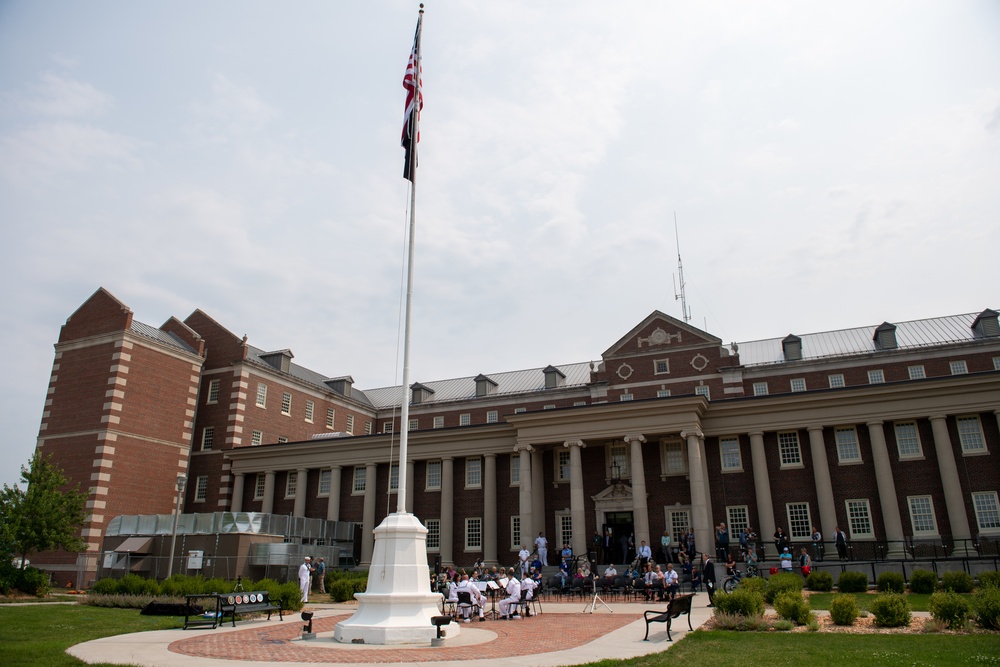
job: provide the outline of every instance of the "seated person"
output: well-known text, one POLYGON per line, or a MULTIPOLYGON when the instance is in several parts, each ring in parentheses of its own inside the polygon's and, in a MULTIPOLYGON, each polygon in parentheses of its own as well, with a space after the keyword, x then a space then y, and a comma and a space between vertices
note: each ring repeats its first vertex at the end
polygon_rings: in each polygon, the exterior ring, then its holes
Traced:
POLYGON ((616 569, 613 563, 612 563, 605 569, 604 576, 607 579, 614 579, 618 574, 616 569))
POLYGON ((755 549, 753 545, 748 545, 748 549, 746 554, 747 574, 756 575, 758 566, 758 557, 755 549))
POLYGON ((679 589, 678 573, 673 568, 673 564, 669 563, 666 566, 666 572, 664 572, 664 591, 671 599, 676 596, 679 589))
POLYGON ((574 580, 585 580, 586 578, 585 576, 582 568, 577 568, 577 570, 573 577, 574 580))
POLYGON ((533 553, 532 558, 530 564, 530 568, 536 571, 540 572, 542 568, 542 564, 540 559, 537 553, 533 553))
MULTIPOLYGON (((521 584, 515 576, 514 568, 510 568, 508 582, 506 588, 506 592, 507 596, 499 602, 500 620, 506 620, 512 617, 511 607, 520 602, 521 596, 521 584)), ((517 614, 512 616, 517 619, 517 614)))
POLYGON ((697 567, 694 567, 691 572, 691 576, 690 580, 691 582, 692 590, 700 590, 702 582, 702 577, 700 572, 697 567))
MULTIPOLYGON (((485 622, 485 608, 486 600, 483 594, 470 580, 468 575, 464 575, 456 587, 456 601, 459 593, 468 593, 471 601, 474 606, 478 606, 479 612, 479 618, 481 622, 485 622)), ((464 607, 459 607, 459 613, 466 623, 470 622, 471 609, 464 607)))

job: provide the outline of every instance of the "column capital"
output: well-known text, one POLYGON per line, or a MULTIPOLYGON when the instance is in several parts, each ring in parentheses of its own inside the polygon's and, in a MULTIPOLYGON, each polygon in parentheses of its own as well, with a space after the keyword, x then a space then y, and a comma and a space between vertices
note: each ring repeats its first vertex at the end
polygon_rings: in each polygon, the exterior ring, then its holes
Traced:
POLYGON ((526 443, 519 443, 514 446, 513 452, 517 452, 526 451, 530 453, 536 450, 533 445, 526 443))
POLYGON ((641 443, 647 442, 645 436, 641 434, 627 434, 622 438, 627 442, 631 443, 633 440, 637 440, 641 443))
POLYGON ((487 453, 483 454, 484 459, 488 459, 490 458, 495 459, 497 456, 497 454, 493 452, 489 453, 487 453))
POLYGON ((700 428, 693 428, 691 429, 685 429, 680 432, 680 436, 685 439, 691 436, 694 436, 700 438, 704 438, 704 435, 700 428))
POLYGON ((577 447, 581 448, 586 448, 586 443, 581 440, 568 440, 563 443, 563 447, 568 448, 577 447))
MULTIPOLYGON (((947 416, 943 414, 933 414, 928 417, 930 422, 939 421, 946 421, 947 416)), ((1000 413, 1000 411, 996 412, 1000 413)))
POLYGON ((342 470, 343 466, 339 464, 333 464, 335 465, 330 465, 329 468, 331 470, 342 470))
POLYGON ((765 432, 758 430, 754 430, 756 431, 751 431, 746 434, 750 437, 763 437, 764 433, 765 432))
POLYGON ((866 421, 866 425, 870 428, 876 427, 880 427, 884 425, 884 420, 873 419, 875 420, 866 421))
POLYGON ((441 458, 442 462, 447 461, 454 461, 456 457, 450 456, 442 456, 441 458))
POLYGON ((310 468, 302 466, 304 467, 300 467, 296 468, 296 471, 300 473, 304 472, 307 473, 309 469, 310 468))
POLYGON ((805 428, 809 432, 818 431, 822 432, 823 431, 825 427, 822 425, 817 425, 813 424, 815 425, 810 425, 805 428))

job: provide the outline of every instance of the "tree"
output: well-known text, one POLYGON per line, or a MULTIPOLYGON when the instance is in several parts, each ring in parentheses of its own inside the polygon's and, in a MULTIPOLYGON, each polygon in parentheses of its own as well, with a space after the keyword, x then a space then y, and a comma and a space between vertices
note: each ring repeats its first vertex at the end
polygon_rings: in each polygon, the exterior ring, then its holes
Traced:
POLYGON ((85 517, 86 496, 79 491, 79 485, 68 488, 68 481, 59 468, 50 459, 36 452, 27 466, 21 466, 21 480, 26 489, 5 485, 0 495, 0 555, 18 554, 21 559, 20 565, 23 570, 31 553, 62 548, 70 552, 84 549, 84 541, 77 535, 85 517))

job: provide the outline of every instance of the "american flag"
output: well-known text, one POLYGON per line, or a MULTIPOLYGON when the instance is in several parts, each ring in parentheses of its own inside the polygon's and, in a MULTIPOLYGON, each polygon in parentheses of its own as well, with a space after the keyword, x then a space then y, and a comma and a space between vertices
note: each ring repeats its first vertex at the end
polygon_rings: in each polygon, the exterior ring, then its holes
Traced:
POLYGON ((403 177, 414 183, 417 162, 417 154, 416 145, 419 140, 419 131, 417 121, 419 117, 419 113, 423 106, 422 83, 420 76, 420 41, 423 10, 421 9, 418 19, 413 46, 405 72, 403 80, 403 86, 406 91, 405 111, 401 142, 405 152, 403 177))

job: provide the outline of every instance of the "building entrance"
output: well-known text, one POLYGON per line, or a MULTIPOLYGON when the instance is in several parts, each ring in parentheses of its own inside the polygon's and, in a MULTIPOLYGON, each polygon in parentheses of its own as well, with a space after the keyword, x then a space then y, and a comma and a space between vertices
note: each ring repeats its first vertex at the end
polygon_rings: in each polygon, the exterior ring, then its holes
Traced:
POLYGON ((610 531, 610 547, 607 546, 609 540, 605 540, 606 548, 601 555, 604 564, 615 563, 624 566, 632 562, 635 556, 633 512, 629 511, 620 511, 618 512, 606 512, 604 516, 605 520, 605 536, 610 531))

